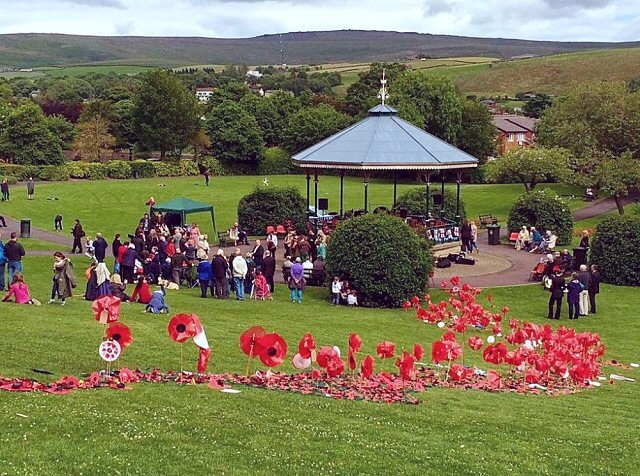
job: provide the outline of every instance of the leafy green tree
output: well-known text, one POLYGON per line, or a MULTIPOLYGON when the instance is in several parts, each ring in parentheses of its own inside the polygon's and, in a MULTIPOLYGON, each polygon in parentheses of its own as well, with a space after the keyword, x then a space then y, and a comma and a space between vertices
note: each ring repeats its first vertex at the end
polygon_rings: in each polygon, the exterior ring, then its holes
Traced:
POLYGON ((351 123, 351 118, 345 114, 338 112, 329 105, 323 104, 316 107, 303 109, 291 116, 283 133, 283 145, 290 153, 294 154, 332 135, 347 127, 351 123))
POLYGON ((379 103, 381 101, 377 98, 381 85, 380 81, 384 70, 390 89, 391 98, 394 98, 396 93, 395 83, 397 79, 405 73, 408 69, 406 65, 395 62, 378 62, 372 63, 368 71, 358 73, 359 79, 354 83, 348 87, 346 95, 347 113, 353 116, 361 116, 365 115, 367 111, 379 103))
POLYGON ((262 131, 264 140, 267 147, 278 146, 281 142, 281 136, 284 125, 284 118, 278 112, 275 103, 268 98, 260 97, 254 94, 247 94, 240 100, 240 106, 255 118, 262 131))
POLYGON ((68 103, 76 103, 95 98, 95 91, 93 87, 88 81, 78 78, 71 77, 53 82, 50 87, 43 91, 42 100, 58 101, 68 103))
POLYGON ((543 93, 536 93, 534 97, 527 100, 523 108, 523 112, 525 116, 536 118, 540 118, 543 112, 548 108, 552 106, 553 101, 550 95, 543 93))
POLYGON ((640 160, 633 158, 630 153, 626 153, 616 160, 605 160, 601 162, 596 166, 595 173, 599 180, 598 184, 601 191, 616 197, 616 204, 620 215, 624 215, 624 207, 619 197, 625 197, 631 188, 640 188, 640 160))
POLYGON ((264 142, 261 130, 255 118, 236 103, 232 101, 226 101, 212 109, 207 116, 206 127, 211 138, 214 155, 223 162, 245 161, 256 165, 261 159, 264 151, 264 142))
POLYGON ((62 141, 52 131, 48 120, 40 107, 33 103, 29 102, 13 109, 5 119, 2 134, 0 134, 0 155, 9 162, 22 165, 58 165, 63 163, 65 159, 62 153, 62 141))
POLYGON ((79 122, 76 128, 76 135, 73 146, 83 160, 90 161, 101 161, 106 150, 112 148, 116 142, 115 138, 109 132, 111 121, 100 112, 95 112, 94 114, 86 115, 84 119, 79 122))
MULTIPOLYGON (((545 111, 537 128, 537 139, 540 144, 551 147, 564 147, 572 153, 571 165, 573 170, 572 181, 579 185, 599 189, 606 183, 610 183, 611 171, 616 169, 615 161, 625 157, 640 160, 640 93, 630 93, 625 83, 597 82, 586 82, 575 86, 564 96, 557 99, 552 107, 545 111), (615 162, 604 167, 606 161, 615 162)), ((628 189, 617 188, 614 197, 621 215, 624 209, 620 199, 628 193, 628 189)))
POLYGON ((117 102, 113 105, 112 114, 113 119, 111 132, 116 139, 116 146, 122 148, 131 147, 139 141, 135 129, 135 102, 129 99, 125 99, 117 102))
POLYGON ((640 234, 640 216, 614 216, 605 216, 596 228, 596 232, 591 244, 590 253, 590 261, 600 267, 602 281, 610 284, 630 286, 640 286, 640 255, 638 251, 637 241, 640 234))
POLYGON ((400 112, 410 104, 414 105, 424 120, 423 128, 428 132, 450 143, 456 143, 457 137, 461 129, 463 110, 463 104, 462 99, 456 91, 453 83, 447 79, 434 76, 430 76, 418 71, 412 71, 406 73, 399 78, 394 87, 394 94, 390 100, 392 104, 397 104, 400 112))
POLYGON ((180 156, 182 151, 197 132, 200 126, 200 109, 196 96, 184 86, 175 73, 162 70, 154 70, 143 75, 143 80, 139 91, 135 98, 134 124, 136 134, 146 147, 160 149, 161 159, 166 157, 167 152, 180 156))
POLYGON ((462 120, 462 124, 458 136, 456 146, 478 159, 480 164, 486 163, 487 158, 495 154, 496 147, 497 131, 492 122, 492 116, 489 110, 483 104, 470 100, 463 101, 462 120))
POLYGON ((571 171, 569 167, 567 158, 568 154, 566 150, 555 148, 527 148, 512 150, 487 165, 486 170, 487 178, 494 182, 519 182, 523 184, 526 192, 533 190, 537 184, 544 181, 553 180, 561 182, 567 181, 571 175, 571 171))
POLYGON ((54 135, 60 139, 62 148, 66 149, 70 147, 75 137, 75 126, 67 120, 63 116, 57 115, 47 117, 48 128, 54 135))

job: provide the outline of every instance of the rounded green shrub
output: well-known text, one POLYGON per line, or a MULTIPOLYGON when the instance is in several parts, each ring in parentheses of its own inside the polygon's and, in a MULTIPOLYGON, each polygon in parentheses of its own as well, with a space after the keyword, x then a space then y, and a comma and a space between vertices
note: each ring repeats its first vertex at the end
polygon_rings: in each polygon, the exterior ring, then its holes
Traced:
MULTIPOLYGON (((407 208, 409 215, 424 215, 426 210, 426 187, 420 187, 411 189, 405 192, 398 197, 395 209, 407 208)), ((455 220, 456 214, 456 192, 445 188, 443 216, 451 220, 455 220)), ((440 206, 433 205, 433 196, 441 193, 441 187, 434 185, 430 191, 431 200, 430 207, 430 213, 434 216, 440 215, 440 206)), ((462 194, 461 192, 460 205, 460 211, 461 222, 465 220, 466 216, 466 211, 462 194)))
POLYGON ((521 195, 514 204, 509 214, 508 225, 509 232, 517 232, 524 226, 535 226, 542 234, 547 230, 553 230, 558 238, 557 245, 567 245, 571 243, 574 223, 572 214, 567 204, 553 191, 545 189, 532 191, 521 195))
POLYGON ((258 175, 282 175, 298 173, 301 170, 292 162, 290 153, 279 147, 273 147, 266 150, 264 157, 258 166, 257 171, 258 175))
POLYGON ((201 156, 198 162, 200 169, 209 171, 210 175, 215 176, 221 176, 228 175, 227 171, 221 162, 221 161, 214 157, 210 156, 201 156))
POLYGON ((258 235, 264 234, 267 226, 271 225, 284 224, 291 221, 297 230, 306 231, 306 201, 296 187, 264 187, 256 186, 252 192, 241 199, 238 205, 238 219, 241 226, 251 234, 258 235))
POLYGON ((28 173, 27 169, 34 166, 30 166, 11 164, 0 164, 0 177, 4 178, 5 177, 11 176, 15 177, 20 180, 24 180, 28 179, 27 173, 28 173))
POLYGON ((77 161, 73 161, 67 163, 66 167, 68 171, 69 177, 75 179, 82 179, 87 178, 87 169, 88 163, 77 161))
POLYGON ((132 177, 137 178, 151 178, 156 176, 155 172, 154 163, 146 160, 135 160, 129 163, 132 171, 132 177))
POLYGON ((591 244, 590 253, 590 261, 600 267, 602 281, 613 284, 635 286, 640 285, 640 255, 638 251, 640 244, 640 216, 635 214, 630 216, 607 216, 596 226, 596 232, 591 244))
POLYGON ((41 167, 40 179, 46 181, 68 181, 70 177, 68 164, 62 166, 48 165, 41 167))
POLYGON ((349 281, 350 286, 357 291, 359 305, 367 307, 383 307, 387 308, 400 307, 404 301, 415 295, 423 296, 428 284, 429 274, 433 268, 433 256, 427 241, 417 236, 415 232, 399 218, 384 214, 369 214, 341 222, 331 236, 327 252, 327 277, 339 276, 343 280, 349 281))
POLYGON ((127 179, 132 178, 132 168, 129 162, 118 160, 113 160, 115 161, 110 161, 105 164, 106 173, 109 178, 118 179, 127 179))
POLYGON ((97 162, 90 162, 86 164, 86 178, 90 180, 103 180, 107 178, 107 168, 106 164, 101 163, 97 162))

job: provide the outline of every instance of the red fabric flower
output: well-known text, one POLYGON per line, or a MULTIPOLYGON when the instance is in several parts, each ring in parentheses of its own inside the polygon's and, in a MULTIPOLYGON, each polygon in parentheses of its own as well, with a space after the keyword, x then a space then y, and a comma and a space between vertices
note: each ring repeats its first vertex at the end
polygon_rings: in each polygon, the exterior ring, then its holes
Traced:
POLYGON ((482 338, 476 336, 474 337, 470 337, 468 342, 471 349, 475 350, 479 350, 484 344, 484 342, 482 338))
POLYGON ((348 360, 349 368, 354 371, 357 367, 357 361, 355 356, 355 352, 350 347, 348 355, 348 360))
POLYGON ((412 299, 412 303, 414 307, 417 307, 420 303, 420 298, 418 296, 414 296, 412 299))
POLYGON ((505 306, 502 309, 502 313, 506 315, 506 314, 510 312, 510 311, 509 307, 505 306))
POLYGON ((200 348, 199 354, 199 358, 197 368, 198 373, 206 373, 211 353, 211 350, 207 348, 200 348))
POLYGON ((502 328, 501 323, 498 323, 498 322, 494 324, 493 329, 493 333, 494 335, 501 334, 502 332, 502 328))
POLYGON ((355 353, 360 352, 362 344, 362 340, 360 336, 356 333, 351 333, 349 339, 349 348, 355 352, 355 353))
POLYGON ((483 358, 486 362, 491 363, 497 365, 501 364, 504 360, 507 354, 508 350, 507 346, 503 343, 498 343, 500 344, 490 345, 486 347, 483 353, 483 358))
POLYGON ((424 348, 420 343, 416 343, 415 345, 414 343, 414 349, 413 353, 414 357, 417 361, 421 361, 423 359, 424 355, 424 348))
POLYGON ((456 340, 456 336, 454 332, 453 331, 449 331, 443 335, 441 339, 444 341, 451 341, 455 342, 456 340))
POLYGON ((488 372, 487 379, 487 386, 489 389, 496 390, 502 388, 502 380, 500 375, 497 371, 493 370, 489 370, 488 372))
POLYGON ((465 381, 466 380, 473 376, 474 370, 461 364, 457 363, 452 365, 449 371, 449 375, 452 381, 457 382, 465 381))
POLYGON ((140 380, 139 379, 134 372, 127 368, 122 368, 119 372, 118 376, 120 381, 124 384, 132 382, 137 382, 140 380))
POLYGON ((275 367, 281 365, 285 360, 287 353, 287 344, 283 337, 276 333, 272 333, 261 337, 257 340, 257 347, 259 351, 259 358, 263 364, 269 367, 275 367))
POLYGON ((412 307, 413 307, 411 302, 407 300, 406 302, 405 300, 402 306, 405 311, 407 311, 412 307))
POLYGON ((344 363, 336 354, 333 358, 328 361, 327 370, 329 377, 333 378, 337 377, 343 373, 345 368, 344 363))
POLYGON ((459 276, 453 276, 452 278, 451 276, 450 282, 452 286, 459 286, 461 281, 459 276))
POLYGON ((124 324, 119 322, 115 322, 108 325, 106 332, 107 339, 113 340, 117 341, 120 345, 123 350, 130 345, 134 340, 132 336, 130 328, 124 324))
POLYGON ((120 316, 120 308, 121 300, 118 298, 110 295, 106 295, 92 302, 92 309, 95 315, 95 319, 101 323, 104 324, 115 322, 119 320, 120 316))
POLYGON ((242 351, 247 355, 252 357, 258 354, 256 347, 257 340, 267 334, 264 328, 260 326, 254 326, 242 333, 240 337, 240 346, 242 351))
POLYGON ((375 362, 373 357, 369 355, 367 355, 363 361, 362 364, 362 376, 367 379, 370 379, 373 374, 375 365, 375 362))
POLYGON ((337 356, 336 351, 330 346, 324 346, 320 348, 317 357, 317 362, 319 366, 326 369, 329 361, 330 360, 337 356))
POLYGON ((395 349, 395 344, 391 342, 387 341, 382 341, 377 347, 377 353, 378 357, 382 359, 386 359, 394 357, 395 349))
POLYGON ((403 351, 402 357, 398 358, 395 365, 400 369, 400 374, 403 380, 412 380, 415 374, 414 363, 415 365, 415 360, 414 356, 407 352, 403 351))
POLYGON ((453 341, 447 340, 449 341, 435 341, 432 346, 432 360, 437 363, 444 361, 454 361, 458 359, 462 354, 462 348, 459 343, 453 341))
POLYGON ((196 335, 196 325, 193 319, 193 314, 177 314, 169 321, 168 331, 171 338, 176 342, 183 343, 196 335))
POLYGON ((315 350, 317 346, 316 342, 312 334, 309 333, 304 335, 299 343, 298 351, 302 358, 307 359, 311 358, 312 350, 315 350))

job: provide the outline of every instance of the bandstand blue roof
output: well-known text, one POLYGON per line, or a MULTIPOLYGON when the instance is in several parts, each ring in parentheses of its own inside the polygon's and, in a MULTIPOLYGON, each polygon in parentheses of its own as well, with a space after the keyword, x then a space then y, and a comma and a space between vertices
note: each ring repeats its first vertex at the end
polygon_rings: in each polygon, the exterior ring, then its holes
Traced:
POLYGON ((387 105, 379 105, 369 110, 369 117, 333 135, 293 156, 293 161, 301 167, 319 169, 393 170, 445 170, 477 167, 478 160, 469 154, 434 136, 398 117, 397 110, 387 105))

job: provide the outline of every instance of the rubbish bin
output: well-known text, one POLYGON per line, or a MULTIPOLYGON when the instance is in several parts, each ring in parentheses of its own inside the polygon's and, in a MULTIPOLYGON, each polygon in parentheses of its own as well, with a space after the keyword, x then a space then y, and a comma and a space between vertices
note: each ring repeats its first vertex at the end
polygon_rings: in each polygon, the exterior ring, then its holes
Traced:
POLYGON ((31 220, 29 219, 21 219, 20 224, 20 237, 23 238, 30 238, 31 220))
POLYGON ((573 249, 573 257, 572 264, 573 270, 577 271, 581 265, 586 264, 587 252, 587 248, 582 247, 578 247, 573 249))
POLYGON ((499 224, 491 224, 486 227, 488 231, 488 244, 491 245, 499 245, 500 243, 500 230, 501 228, 499 224))

